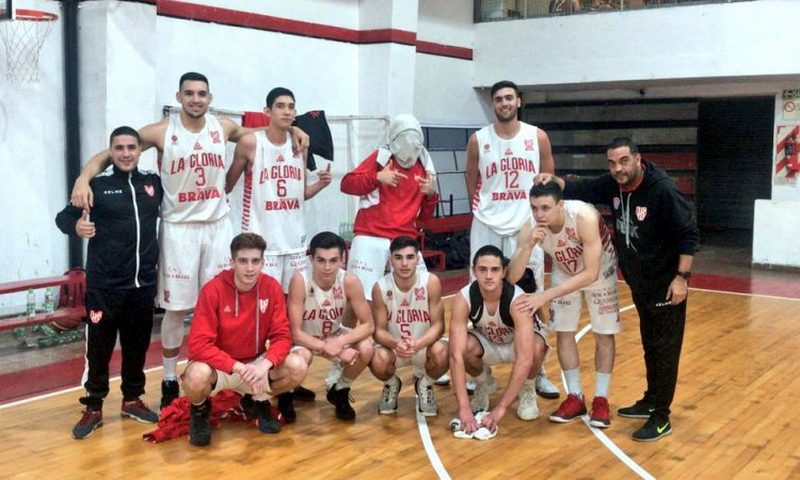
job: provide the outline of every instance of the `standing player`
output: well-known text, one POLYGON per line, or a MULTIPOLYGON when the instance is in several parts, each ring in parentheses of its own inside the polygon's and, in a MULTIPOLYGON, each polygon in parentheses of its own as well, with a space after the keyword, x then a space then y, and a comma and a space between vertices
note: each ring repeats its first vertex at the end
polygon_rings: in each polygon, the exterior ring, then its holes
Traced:
POLYGON ((82 380, 88 394, 79 401, 87 407, 81 419, 75 426, 72 433, 74 439, 84 439, 102 424, 102 404, 109 391, 109 363, 119 334, 122 351, 122 416, 153 424, 159 419, 139 398, 144 392, 146 378, 143 370, 153 324, 153 304, 157 280, 156 263, 158 256, 156 233, 159 209, 163 194, 157 174, 140 172, 137 167, 141 151, 138 133, 132 128, 123 126, 114 130, 110 137, 110 150, 114 167, 110 174, 97 177, 90 183, 98 202, 89 220, 88 211, 69 205, 56 216, 56 223, 62 232, 90 239, 88 247, 86 302, 90 319, 86 327, 86 369, 82 380))
MULTIPOLYGON (((374 327, 369 305, 366 300, 360 283, 357 278, 341 269, 345 246, 344 239, 331 232, 320 232, 310 241, 311 271, 296 271, 291 280, 288 298, 288 313, 295 345, 292 354, 300 356, 306 365, 310 365, 314 355, 320 355, 334 362, 342 362, 343 368, 337 380, 328 388, 327 399, 335 408, 337 418, 344 420, 355 420, 355 412, 350 405, 350 385, 370 362, 373 352, 371 338, 374 327), (358 324, 352 329, 341 324, 346 308, 352 309, 358 324)), ((279 408, 294 417, 291 392, 279 397, 279 408)))
MULTIPOLYGON (((480 247, 487 244, 497 246, 506 257, 511 257, 516 247, 516 237, 521 227, 527 223, 531 217, 527 194, 532 186, 535 175, 540 172, 554 173, 554 165, 549 138, 545 131, 518 120, 521 99, 517 85, 510 81, 501 81, 494 84, 491 89, 492 104, 496 121, 474 133, 468 141, 466 175, 468 196, 473 202, 473 219, 470 234, 470 253, 471 259, 480 247)), ((530 260, 530 266, 539 289, 544 288, 544 256, 540 247, 535 247, 530 260)), ((541 369, 535 385, 539 394, 546 398, 558 398, 559 392, 541 369)))
POLYGON ((605 428, 611 425, 607 398, 615 354, 615 337, 620 331, 616 269, 617 264, 611 236, 600 216, 593 206, 580 201, 562 201, 562 188, 555 182, 533 185, 530 191, 530 203, 535 222, 530 222, 523 227, 518 235, 517 248, 509 267, 508 280, 514 282, 522 273, 535 245, 540 244, 553 260, 552 287, 542 292, 529 294, 517 303, 517 308, 534 311, 551 303, 551 328, 557 332, 559 361, 567 383, 568 397, 549 418, 553 422, 567 423, 587 413, 581 388, 578 350, 575 337, 581 313, 581 293, 586 300, 596 344, 595 353, 596 386, 590 422, 594 427, 605 428))
MULTIPOLYGON (((691 206, 670 177, 651 162, 642 159, 637 147, 629 138, 616 138, 607 148, 609 173, 597 177, 567 182, 564 191, 565 198, 578 198, 589 202, 609 205, 616 223, 614 241, 622 273, 631 290, 639 318, 646 373, 647 388, 643 397, 632 405, 618 410, 620 417, 647 418, 647 422, 632 434, 635 441, 654 441, 673 432, 669 416, 678 378, 678 370, 686 320, 688 284, 698 240, 698 232, 691 206)), ((544 174, 540 181, 547 182, 551 178, 563 186, 564 180, 544 174)))
POLYGON ((265 242, 258 234, 243 233, 235 236, 230 245, 233 268, 220 273, 201 288, 188 340, 190 362, 184 373, 184 388, 190 404, 190 444, 197 446, 209 445, 211 439, 210 416, 212 394, 228 389, 251 396, 259 430, 263 433, 279 433, 281 424, 272 416, 268 395, 289 391, 300 383, 306 374, 307 366, 301 359, 287 355, 291 346, 291 336, 287 319, 285 301, 279 285, 274 279, 262 273, 265 242))
POLYGON ((521 288, 504 280, 506 269, 502 252, 492 244, 480 248, 473 259, 472 269, 476 279, 458 293, 454 301, 449 334, 449 361, 454 390, 458 403, 458 414, 463 432, 472 433, 482 426, 490 431, 494 430, 517 395, 519 393, 518 417, 526 421, 538 418, 538 408, 536 404, 535 379, 547 349, 546 342, 538 315, 532 317, 530 312, 518 309, 515 304, 524 293, 521 288), (489 366, 501 363, 512 363, 512 369, 508 384, 497 404, 482 421, 482 425, 477 424, 473 412, 489 409, 489 398, 496 385, 488 372, 489 366), (477 387, 470 405, 466 388, 465 372, 475 377, 477 387), (474 328, 468 331, 468 321, 472 321, 474 328))
MULTIPOLYGON (((416 237, 420 233, 415 220, 431 216, 434 211, 439 198, 433 184, 435 172, 431 158, 424 147, 422 130, 416 118, 408 114, 401 114, 394 118, 388 128, 389 144, 373 152, 354 170, 343 177, 340 188, 343 193, 361 196, 354 226, 355 235, 349 255, 348 271, 359 277, 368 300, 372 300, 372 286, 383 276, 389 255, 389 247, 391 240, 400 236, 416 237)), ((424 261, 419 266, 424 270, 424 261)))
POLYGON ((385 383, 378 408, 380 414, 396 413, 398 396, 402 383, 395 373, 397 368, 412 365, 414 369, 415 389, 418 400, 418 411, 425 416, 434 416, 439 413, 433 388, 435 380, 448 370, 447 343, 441 340, 444 330, 444 308, 441 298, 441 285, 438 277, 426 271, 417 272, 419 243, 411 237, 402 236, 393 240, 390 245, 392 272, 381 278, 373 287, 373 304, 372 309, 375 326, 374 338, 377 344, 370 366, 372 373, 385 383))
POLYGON ((294 154, 290 133, 296 114, 294 94, 286 88, 278 87, 268 92, 264 113, 270 117, 270 124, 266 131, 260 130, 244 135, 237 144, 232 165, 226 176, 226 193, 231 191, 241 175, 245 170, 244 201, 241 223, 242 231, 252 231, 261 234, 266 240, 265 272, 280 282, 284 293, 288 293, 289 284, 293 273, 306 268, 304 201, 313 197, 331 182, 330 166, 319 173, 319 181, 307 186, 305 162, 306 152, 294 154))
MULTIPOLYGON (((181 105, 181 112, 144 127, 139 131, 143 151, 155 146, 158 153, 158 161, 164 196, 161 212, 158 305, 166 310, 161 327, 164 374, 161 403, 162 408, 178 397, 177 362, 184 335, 183 321, 188 311, 194 307, 200 286, 229 265, 228 245, 232 236, 231 224, 228 215, 229 208, 225 192, 225 165, 226 141, 237 141, 250 130, 237 125, 233 121, 207 114, 212 97, 207 77, 195 72, 188 72, 181 76, 176 99, 181 105)), ((92 206, 93 198, 87 182, 107 166, 109 151, 105 150, 93 156, 75 183, 72 195, 72 204, 88 209, 92 206)))

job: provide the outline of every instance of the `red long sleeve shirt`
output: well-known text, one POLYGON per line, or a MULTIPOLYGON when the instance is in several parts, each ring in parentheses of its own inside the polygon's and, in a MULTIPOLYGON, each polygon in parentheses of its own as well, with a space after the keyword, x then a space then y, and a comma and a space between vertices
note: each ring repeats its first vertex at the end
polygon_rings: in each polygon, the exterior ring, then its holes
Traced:
POLYGON ((224 270, 201 288, 188 339, 189 360, 203 362, 215 369, 231 373, 236 361, 248 363, 264 353, 266 340, 270 342, 266 357, 274 366, 280 365, 288 354, 292 344, 286 306, 282 290, 276 280, 262 273, 255 287, 247 292, 240 292, 235 287, 233 270, 224 270))
POLYGON ((384 168, 377 163, 378 151, 376 150, 361 162, 358 167, 343 177, 340 188, 343 193, 367 197, 361 200, 354 224, 354 233, 390 239, 403 235, 415 238, 419 231, 415 221, 433 215, 439 197, 437 193, 426 197, 420 190, 417 178, 426 178, 428 174, 419 160, 409 169, 402 168, 392 156, 390 160, 391 167, 405 175, 394 188, 377 181, 377 173, 384 168))

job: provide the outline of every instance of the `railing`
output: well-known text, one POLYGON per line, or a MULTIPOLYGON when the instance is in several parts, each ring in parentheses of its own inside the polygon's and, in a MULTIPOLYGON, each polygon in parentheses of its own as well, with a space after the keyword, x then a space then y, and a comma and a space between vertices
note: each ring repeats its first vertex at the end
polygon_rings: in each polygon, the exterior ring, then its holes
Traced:
POLYGON ((484 22, 567 15, 640 9, 720 3, 730 3, 755 0, 475 0, 475 23, 484 22))

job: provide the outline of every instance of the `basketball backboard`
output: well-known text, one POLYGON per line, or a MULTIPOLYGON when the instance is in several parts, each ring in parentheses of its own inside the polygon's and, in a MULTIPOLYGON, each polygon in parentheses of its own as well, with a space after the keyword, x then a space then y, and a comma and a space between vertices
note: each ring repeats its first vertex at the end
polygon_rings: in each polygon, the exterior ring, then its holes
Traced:
POLYGON ((6 20, 11 18, 12 14, 12 6, 13 0, 0 0, 0 20, 6 20))

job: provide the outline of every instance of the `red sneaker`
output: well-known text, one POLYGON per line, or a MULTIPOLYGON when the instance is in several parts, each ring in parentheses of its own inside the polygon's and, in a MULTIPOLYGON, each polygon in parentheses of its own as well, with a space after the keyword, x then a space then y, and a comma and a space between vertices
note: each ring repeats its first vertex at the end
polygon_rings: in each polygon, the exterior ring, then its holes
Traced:
POLYGON ((575 394, 570 393, 558 409, 549 416, 550 421, 558 423, 568 423, 587 413, 586 407, 582 398, 575 394))
POLYGON ((606 428, 610 426, 610 413, 608 401, 605 397, 594 397, 592 404, 592 410, 589 425, 599 428, 606 428))

